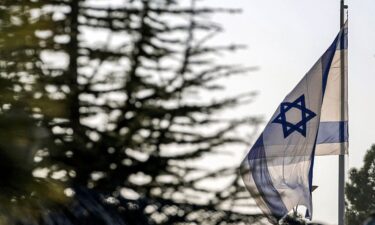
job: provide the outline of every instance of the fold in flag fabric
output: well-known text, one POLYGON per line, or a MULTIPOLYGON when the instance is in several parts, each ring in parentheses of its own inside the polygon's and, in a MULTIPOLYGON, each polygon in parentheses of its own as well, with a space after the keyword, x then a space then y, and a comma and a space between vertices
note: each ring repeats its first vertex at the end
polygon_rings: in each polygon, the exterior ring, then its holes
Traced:
POLYGON ((348 29, 346 23, 328 49, 298 84, 286 97, 280 105, 251 149, 241 164, 241 174, 246 187, 260 208, 272 221, 276 222, 286 215, 291 210, 298 205, 304 205, 307 209, 306 217, 311 219, 312 213, 312 180, 314 155, 329 155, 346 154, 348 147, 347 66, 347 50, 348 44, 347 37, 348 29), (341 69, 344 69, 344 77, 341 76, 341 69), (342 66, 341 57, 345 60, 342 66))

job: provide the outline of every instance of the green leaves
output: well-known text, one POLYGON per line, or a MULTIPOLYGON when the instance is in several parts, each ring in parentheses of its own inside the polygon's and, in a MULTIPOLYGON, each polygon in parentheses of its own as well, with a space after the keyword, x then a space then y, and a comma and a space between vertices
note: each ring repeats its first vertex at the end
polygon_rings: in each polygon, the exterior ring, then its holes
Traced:
POLYGON ((373 145, 368 151, 365 156, 364 161, 364 166, 358 170, 359 169, 351 169, 349 175, 350 182, 346 184, 346 193, 347 203, 346 210, 347 224, 360 225, 364 222, 371 212, 375 210, 375 149, 375 145, 373 145))

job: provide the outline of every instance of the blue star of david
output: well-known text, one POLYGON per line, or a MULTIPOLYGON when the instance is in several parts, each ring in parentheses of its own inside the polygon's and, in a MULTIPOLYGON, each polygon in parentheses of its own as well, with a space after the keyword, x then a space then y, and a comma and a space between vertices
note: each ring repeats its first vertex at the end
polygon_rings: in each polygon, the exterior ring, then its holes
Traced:
POLYGON ((305 137, 306 137, 306 125, 308 121, 309 121, 316 116, 316 114, 310 110, 306 108, 305 103, 305 97, 306 96, 302 95, 293 102, 285 102, 281 103, 280 108, 280 112, 272 122, 273 123, 280 123, 282 126, 284 137, 285 138, 286 138, 292 133, 295 131, 299 132, 299 133, 305 137), (287 121, 286 117, 286 113, 293 108, 300 110, 302 119, 298 123, 294 124, 290 122, 287 121))

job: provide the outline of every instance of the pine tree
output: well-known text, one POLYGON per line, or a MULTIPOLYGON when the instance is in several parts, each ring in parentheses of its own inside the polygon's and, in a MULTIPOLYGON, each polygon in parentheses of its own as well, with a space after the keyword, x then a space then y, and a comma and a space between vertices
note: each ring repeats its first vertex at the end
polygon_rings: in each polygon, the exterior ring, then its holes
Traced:
MULTIPOLYGON (((24 198, 35 200, 32 205, 37 206, 35 223, 49 224, 64 218, 72 224, 92 223, 101 224, 145 224, 215 224, 244 223, 254 221, 257 217, 235 211, 243 202, 246 191, 241 185, 236 166, 207 171, 191 164, 207 156, 213 157, 224 148, 235 148, 248 143, 247 138, 238 134, 242 125, 249 129, 258 123, 257 118, 224 118, 224 111, 252 100, 254 93, 222 98, 212 97, 223 88, 223 80, 231 76, 246 73, 249 68, 218 62, 218 55, 238 49, 242 46, 210 46, 210 41, 221 29, 219 25, 209 21, 208 17, 215 13, 235 13, 236 10, 205 8, 197 7, 194 0, 188 5, 172 0, 130 0, 118 5, 96 4, 92 1, 76 0, 51 0, 47 1, 9 1, 2 3, 3 17, 2 31, 8 35, 1 38, 2 66, 3 71, 1 84, 7 87, 0 97, 7 99, 2 106, 2 118, 6 120, 11 110, 19 110, 34 128, 42 130, 44 135, 36 150, 28 152, 32 157, 31 166, 25 169, 29 183, 47 183, 39 190, 50 190, 53 185, 54 197, 48 195, 33 197, 34 189, 20 190, 18 194, 24 198), (223 187, 213 190, 202 186, 203 181, 216 182, 215 178, 227 178, 228 182, 218 182, 223 187), (85 206, 88 213, 79 213, 75 205, 85 206), (69 198, 60 196, 63 189, 69 198)), ((10 214, 16 222, 17 214, 10 214)))
POLYGON ((347 224, 360 225, 364 222, 371 213, 375 211, 375 192, 374 188, 375 184, 375 145, 373 145, 367 152, 364 159, 364 166, 359 169, 354 168, 350 170, 349 178, 350 182, 346 184, 346 197, 347 201, 346 208, 346 212, 347 224))

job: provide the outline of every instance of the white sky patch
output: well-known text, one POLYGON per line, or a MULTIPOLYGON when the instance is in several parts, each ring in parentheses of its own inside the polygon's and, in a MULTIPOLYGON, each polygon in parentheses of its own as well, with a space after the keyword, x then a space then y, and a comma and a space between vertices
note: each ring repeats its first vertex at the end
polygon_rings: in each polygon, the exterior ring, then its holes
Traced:
POLYGON ((120 192, 121 196, 127 199, 134 200, 140 199, 138 198, 140 197, 138 193, 133 190, 129 188, 121 188, 120 192))
POLYGON ((41 58, 44 63, 50 68, 59 69, 66 69, 69 63, 69 58, 66 53, 53 51, 45 50, 41 52, 41 58))

